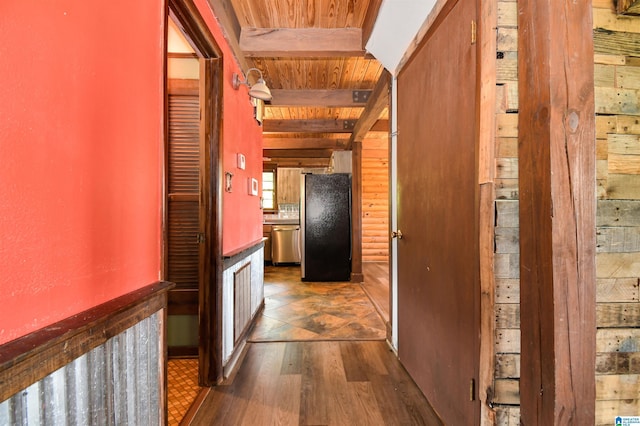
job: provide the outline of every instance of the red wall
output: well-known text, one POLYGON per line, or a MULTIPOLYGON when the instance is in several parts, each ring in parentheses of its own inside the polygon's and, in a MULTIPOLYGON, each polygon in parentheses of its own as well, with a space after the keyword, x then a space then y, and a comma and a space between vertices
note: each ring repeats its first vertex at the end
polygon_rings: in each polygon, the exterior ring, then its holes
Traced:
MULTIPOLYGON (((107 3, 83 2, 68 0, 5 0, 0 7, 0 128, 0 266, 3 281, 0 290, 0 344, 13 339, 158 280, 160 267, 161 239, 163 116, 164 1, 113 0, 107 3)), ((249 196, 247 180, 251 176, 261 181, 263 140, 244 86, 237 92, 231 87, 232 73, 240 71, 205 0, 195 1, 224 52, 224 170, 234 173, 233 192, 224 194, 223 250, 227 253, 261 239, 259 197, 249 196), (243 171, 236 167, 236 153, 244 153, 248 167, 243 171)))
POLYGON ((2 283, 0 290, 0 344, 158 280, 160 266, 161 188, 163 93, 163 2, 119 0, 104 2, 65 0, 4 0, 0 8, 0 151, 0 267, 2 283))
POLYGON ((223 199, 223 253, 229 253, 246 246, 262 238, 262 211, 260 207, 262 172, 262 130, 253 117, 253 107, 249 99, 246 86, 241 86, 237 92, 232 86, 232 75, 240 70, 206 0, 195 0, 196 4, 223 52, 224 72, 223 94, 224 98, 223 127, 223 173, 228 171, 233 173, 233 190, 229 193, 225 192, 223 199), (256 178, 260 184, 259 196, 250 196, 248 192, 248 178, 256 178), (236 167, 238 153, 244 154, 246 159, 246 170, 241 170, 236 167))

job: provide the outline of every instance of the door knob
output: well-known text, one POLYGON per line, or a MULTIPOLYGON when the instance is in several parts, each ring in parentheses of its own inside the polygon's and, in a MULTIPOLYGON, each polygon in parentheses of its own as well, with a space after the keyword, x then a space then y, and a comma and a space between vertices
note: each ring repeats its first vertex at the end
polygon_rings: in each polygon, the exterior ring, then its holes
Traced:
POLYGON ((403 238, 403 234, 402 234, 401 230, 396 230, 398 231, 394 231, 391 233, 391 237, 394 238, 402 239, 403 238))

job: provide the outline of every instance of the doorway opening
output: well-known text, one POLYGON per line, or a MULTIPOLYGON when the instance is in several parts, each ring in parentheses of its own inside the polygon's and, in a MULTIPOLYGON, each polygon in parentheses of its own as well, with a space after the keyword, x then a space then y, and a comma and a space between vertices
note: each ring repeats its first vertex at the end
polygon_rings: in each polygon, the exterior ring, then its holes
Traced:
POLYGON ((189 0, 170 0, 167 19, 166 51, 165 150, 165 199, 163 219, 163 279, 176 283, 176 287, 168 293, 167 337, 169 361, 177 359, 190 360, 180 367, 198 370, 191 387, 197 394, 198 386, 209 386, 215 383, 221 375, 221 334, 219 330, 219 292, 221 255, 220 192, 218 182, 219 142, 222 96, 220 85, 222 71, 220 50, 193 2, 189 0))

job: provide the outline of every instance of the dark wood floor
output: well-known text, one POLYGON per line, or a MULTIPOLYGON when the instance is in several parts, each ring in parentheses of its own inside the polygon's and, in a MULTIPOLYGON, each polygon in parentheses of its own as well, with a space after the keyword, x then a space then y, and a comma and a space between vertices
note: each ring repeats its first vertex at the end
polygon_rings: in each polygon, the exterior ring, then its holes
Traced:
POLYGON ((364 283, 360 284, 369 297, 383 319, 388 324, 390 315, 390 301, 389 278, 389 264, 381 262, 363 262, 364 283))
MULTIPOLYGON (((377 340, 331 339, 328 335, 327 340, 292 341, 256 342, 248 343, 244 357, 235 373, 222 384, 211 389, 190 424, 195 425, 432 425, 443 425, 428 402, 404 369, 385 341, 377 340)), ((381 316, 388 315, 388 268, 383 265, 368 265, 364 268, 365 276, 364 287, 381 316)), ((301 282, 292 274, 265 274, 266 277, 289 275, 291 278, 271 284, 283 288, 300 286, 301 282)), ((346 302, 342 297, 331 298, 331 291, 321 303, 346 302)), ((271 296, 282 292, 278 288, 271 296)))
POLYGON ((409 377, 385 342, 379 341, 327 341, 323 342, 295 342, 251 343, 241 367, 235 376, 228 379, 222 386, 213 387, 191 424, 204 425, 442 425, 424 397, 409 377))

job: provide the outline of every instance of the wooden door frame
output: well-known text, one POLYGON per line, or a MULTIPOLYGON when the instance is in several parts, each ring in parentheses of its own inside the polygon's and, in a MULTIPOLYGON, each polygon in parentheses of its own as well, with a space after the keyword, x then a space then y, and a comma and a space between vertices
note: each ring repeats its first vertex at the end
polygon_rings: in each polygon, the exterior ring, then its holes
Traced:
MULTIPOLYGON (((173 19, 196 52, 200 60, 200 103, 201 115, 200 130, 200 232, 204 237, 200 247, 199 260, 200 264, 199 277, 199 385, 204 386, 215 385, 222 377, 222 297, 221 293, 222 273, 222 181, 220 177, 222 97, 222 52, 197 8, 192 0, 166 0, 165 28, 168 28, 168 18, 173 19)), ((166 276, 168 259, 167 208, 167 188, 164 184, 163 227, 163 250, 162 277, 166 276)), ((164 130, 165 152, 168 142, 168 98, 165 95, 165 117, 164 130)), ((165 30, 165 58, 164 81, 166 94, 168 77, 166 66, 167 44, 167 34, 165 30)), ((168 159, 165 154, 164 171, 168 170, 168 159)))
POLYGON ((480 402, 480 424, 489 426, 496 423, 495 412, 492 408, 490 401, 493 397, 495 370, 495 276, 494 272, 495 216, 495 160, 496 129, 497 67, 496 59, 497 43, 496 33, 497 23, 497 0, 477 0, 476 53, 477 64, 476 77, 476 100, 477 104, 476 133, 479 194, 478 199, 479 282, 480 290, 478 307, 480 326, 478 382, 477 391, 480 402))

